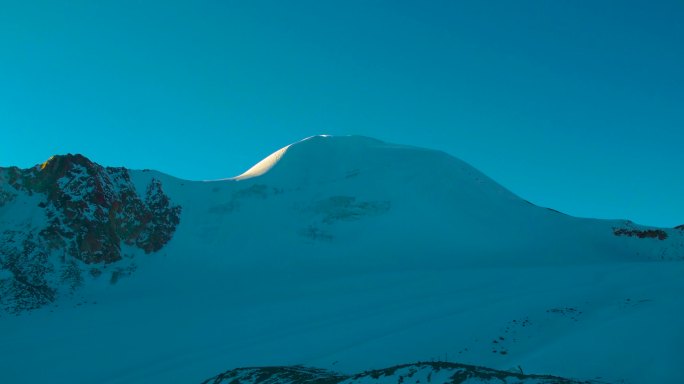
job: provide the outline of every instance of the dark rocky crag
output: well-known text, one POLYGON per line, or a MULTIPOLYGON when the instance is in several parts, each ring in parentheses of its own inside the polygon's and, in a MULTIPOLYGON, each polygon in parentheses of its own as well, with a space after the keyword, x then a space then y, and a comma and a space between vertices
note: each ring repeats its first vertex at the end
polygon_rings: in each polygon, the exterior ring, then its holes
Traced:
MULTIPOLYGON (((181 207, 173 204, 164 192, 160 181, 152 178, 143 196, 138 193, 126 168, 103 167, 80 155, 54 156, 45 163, 28 169, 0 168, 0 208, 13 202, 20 195, 39 196, 38 207, 43 210, 46 219, 43 227, 5 228, 0 235, 0 269, 6 278, 0 278, 0 308, 13 312, 36 308, 55 300, 61 287, 68 286, 73 292, 84 280, 83 271, 88 270, 93 277, 102 274, 98 266, 122 264, 120 269, 127 271, 134 269, 134 262, 123 260, 122 244, 138 248, 147 253, 158 251, 170 240, 180 220, 181 207)), ((122 274, 115 268, 118 277, 122 274)))
POLYGON ((613 231, 614 235, 619 236, 637 237, 642 239, 647 238, 652 238, 660 240, 664 240, 668 238, 668 234, 664 230, 658 229, 651 229, 643 230, 624 228, 614 228, 613 231))

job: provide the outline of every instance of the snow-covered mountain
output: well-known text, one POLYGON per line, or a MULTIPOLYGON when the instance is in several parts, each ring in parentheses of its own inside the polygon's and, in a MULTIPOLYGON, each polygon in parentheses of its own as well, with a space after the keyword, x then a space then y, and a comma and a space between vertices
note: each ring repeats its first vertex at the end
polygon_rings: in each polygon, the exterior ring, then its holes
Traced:
POLYGON ((159 382, 199 382, 228 369, 250 366, 309 365, 348 374, 436 358, 504 370, 520 367, 526 372, 628 383, 684 383, 684 330, 679 319, 684 313, 684 228, 650 228, 622 220, 579 219, 526 202, 462 161, 442 152, 390 144, 369 138, 316 136, 282 148, 236 178, 203 182, 181 180, 156 172, 102 167, 79 155, 57 156, 31 169, 0 167, 0 382, 140 383, 159 382))

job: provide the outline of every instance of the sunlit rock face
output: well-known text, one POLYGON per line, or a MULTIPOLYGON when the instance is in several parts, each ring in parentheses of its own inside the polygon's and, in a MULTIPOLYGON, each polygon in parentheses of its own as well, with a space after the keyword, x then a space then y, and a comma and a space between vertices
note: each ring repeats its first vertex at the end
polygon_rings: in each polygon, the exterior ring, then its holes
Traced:
MULTIPOLYGON (((3 293, 0 303, 17 311, 38 307, 54 300, 58 292, 57 286, 66 283, 72 290, 77 288, 83 280, 82 271, 88 269, 93 276, 102 273, 93 265, 119 262, 123 260, 122 244, 141 249, 147 253, 158 251, 170 240, 180 219, 181 207, 171 203, 159 180, 152 179, 143 194, 136 190, 126 169, 100 166, 81 155, 69 155, 55 156, 44 163, 29 169, 0 168, 0 205, 21 205, 23 210, 37 210, 31 220, 12 226, 1 233, 0 265, 6 272, 6 278, 0 280, 0 289, 3 293)), ((124 268, 130 270, 135 266, 130 260, 124 268)))

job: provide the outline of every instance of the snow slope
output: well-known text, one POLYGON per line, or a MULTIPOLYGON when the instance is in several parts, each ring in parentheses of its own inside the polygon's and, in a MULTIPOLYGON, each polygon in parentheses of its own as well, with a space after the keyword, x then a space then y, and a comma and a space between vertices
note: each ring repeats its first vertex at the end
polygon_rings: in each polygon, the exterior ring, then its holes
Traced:
MULTIPOLYGON (((526 372, 627 383, 684 383, 684 330, 679 319, 684 313, 684 230, 649 228, 626 222, 575 218, 526 202, 462 161, 442 152, 390 144, 369 138, 316 136, 285 147, 237 178, 205 182, 184 181, 153 171, 128 171, 131 184, 148 207, 157 207, 143 198, 150 185, 157 183, 168 207, 180 206, 180 221, 167 244, 149 255, 133 241, 119 243, 123 260, 92 264, 77 262, 84 275, 79 289, 57 289, 57 299, 34 310, 0 313, 0 382, 140 383, 199 382, 231 368, 304 364, 348 374, 418 361, 440 359, 504 370, 520 366, 526 372)), ((0 204, 0 230, 24 233, 45 223, 40 192, 30 196, 0 178, 3 192, 16 195, 0 204)), ((0 281, 11 282, 13 274, 5 272, 0 281)), ((59 264, 58 249, 49 258, 59 264)))

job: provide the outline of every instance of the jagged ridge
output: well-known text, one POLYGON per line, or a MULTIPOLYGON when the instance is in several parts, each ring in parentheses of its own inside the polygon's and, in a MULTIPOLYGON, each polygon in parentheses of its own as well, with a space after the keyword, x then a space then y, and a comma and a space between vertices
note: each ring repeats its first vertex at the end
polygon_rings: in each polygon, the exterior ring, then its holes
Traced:
MULTIPOLYGON (((180 219, 180 206, 172 205, 159 180, 151 179, 144 196, 139 196, 126 168, 103 167, 80 155, 54 156, 44 163, 29 169, 9 168, 0 170, 0 206, 8 204, 19 195, 40 196, 39 206, 46 218, 44 227, 6 230, 1 234, 0 267, 10 273, 13 278, 0 280, 1 305, 13 312, 39 307, 54 300, 58 291, 56 280, 67 285, 73 290, 82 283, 85 265, 107 264, 122 260, 121 244, 137 247, 147 253, 158 251, 170 240, 180 219)), ((128 263, 123 269, 131 270, 135 265, 128 263)), ((90 273, 97 275, 100 269, 91 268, 90 273)))
POLYGON ((446 362, 420 362, 412 364, 403 364, 384 369, 368 371, 357 374, 347 375, 320 369, 301 366, 284 366, 270 367, 240 368, 227 371, 203 382, 202 384, 297 384, 301 383, 318 384, 346 384, 385 383, 416 384, 420 383, 443 384, 488 383, 505 384, 509 383, 562 384, 584 384, 599 383, 595 381, 582 381, 547 375, 531 375, 520 372, 501 371, 477 366, 446 362))

